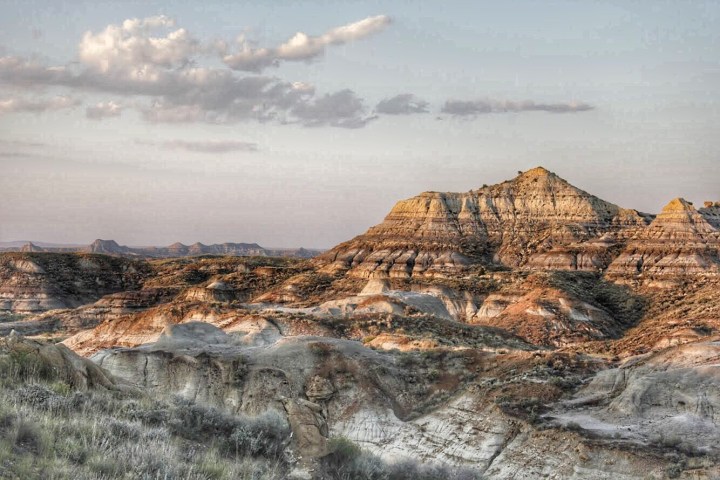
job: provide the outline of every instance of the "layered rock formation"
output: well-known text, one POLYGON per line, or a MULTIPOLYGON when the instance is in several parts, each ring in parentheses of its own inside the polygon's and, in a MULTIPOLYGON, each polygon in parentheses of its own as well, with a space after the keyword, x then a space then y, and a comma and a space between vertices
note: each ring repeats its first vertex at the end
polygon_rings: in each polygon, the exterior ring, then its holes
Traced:
MULTIPOLYGON (((540 167, 501 184, 462 194, 432 192, 398 203, 383 223, 312 262, 266 256, 240 257, 227 245, 211 252, 228 256, 132 260, 117 257, 136 254, 113 242, 99 241, 93 247, 107 255, 34 253, 0 255, 0 306, 18 313, 65 307, 36 315, 0 316, 0 336, 13 330, 36 334, 57 330, 65 346, 96 361, 113 374, 157 398, 176 395, 238 413, 257 415, 273 409, 291 425, 293 448, 310 465, 329 451, 329 438, 341 436, 392 462, 406 457, 474 467, 489 478, 565 478, 632 479, 677 477, 703 479, 719 475, 718 378, 720 315, 720 205, 709 202, 698 211, 687 200, 675 199, 655 218, 612 205, 574 187, 540 167)), ((201 255, 207 246, 174 244, 162 250, 169 255, 201 255)), ((92 379, 98 372, 88 360, 71 360, 78 372, 92 379)), ((64 361, 73 358, 65 347, 56 346, 47 354, 64 361)))
POLYGON ((212 302, 230 302, 236 298, 235 292, 231 286, 220 280, 216 280, 205 286, 191 288, 187 292, 185 298, 189 301, 212 302))
POLYGON ((620 254, 609 267, 607 272, 610 277, 638 277, 670 281, 687 276, 708 275, 717 276, 720 272, 720 231, 707 220, 714 219, 715 207, 704 209, 704 215, 697 211, 691 203, 681 198, 676 198, 666 205, 661 212, 647 228, 638 231, 620 254))
POLYGON ((653 368, 666 372, 668 363, 658 359, 630 369, 621 381, 608 379, 617 373, 601 373, 584 391, 566 405, 557 401, 560 391, 549 379, 555 376, 591 375, 600 365, 578 356, 573 358, 538 352, 503 354, 461 352, 435 357, 427 366, 419 355, 397 357, 367 349, 355 341, 310 337, 283 337, 257 344, 205 324, 191 323, 167 328, 156 343, 137 348, 104 350, 92 357, 98 364, 123 380, 156 395, 171 394, 220 407, 231 412, 257 415, 271 409, 286 418, 293 431, 292 446, 307 464, 328 452, 328 438, 342 436, 389 461, 408 459, 471 466, 491 478, 565 478, 622 479, 664 478, 678 460, 655 450, 658 440, 644 435, 648 429, 612 425, 597 418, 593 421, 586 419, 601 413, 580 411, 591 395, 602 394, 591 402, 621 403, 622 389, 642 394, 626 393, 624 402, 643 406, 644 410, 630 409, 628 415, 660 418, 682 402, 682 410, 662 431, 685 435, 686 447, 698 451, 692 470, 703 479, 719 473, 710 456, 714 431, 712 409, 717 402, 712 371, 701 370, 714 357, 683 350, 683 360, 656 385, 646 379, 653 368), (517 406, 508 393, 557 405, 559 410, 533 422, 507 413, 517 406), (693 430, 695 416, 705 422, 700 430, 693 430), (664 402, 657 406, 649 390, 664 402), (682 375, 689 368, 699 369, 692 375, 682 375))
POLYGON ((255 243, 227 243, 206 245, 198 242, 188 246, 178 242, 166 247, 131 247, 120 245, 115 240, 107 240, 97 239, 89 245, 84 247, 66 246, 38 246, 31 242, 27 242, 21 246, 10 246, 0 249, 0 251, 13 252, 42 252, 65 253, 92 253, 118 256, 158 258, 189 257, 207 255, 242 256, 265 256, 282 257, 311 258, 319 254, 322 250, 300 248, 270 249, 262 247, 255 243))
POLYGON ((666 450, 680 451, 692 455, 709 454, 716 457, 720 452, 720 430, 718 426, 720 406, 720 371, 717 367, 720 356, 720 342, 699 342, 663 350, 657 353, 633 358, 619 367, 599 372, 588 385, 579 391, 574 398, 559 406, 550 417, 566 425, 571 422, 577 430, 585 430, 596 437, 620 439, 632 443, 647 443, 666 450))
POLYGON ((107 294, 124 291, 139 289, 145 276, 149 273, 148 265, 129 260, 101 255, 37 253, 7 253, 0 256, 0 310, 21 313, 36 312, 60 308, 76 307, 94 301, 107 294))
POLYGON ((493 264, 515 267, 529 264, 536 267, 593 270, 601 269, 609 263, 607 247, 647 224, 649 216, 611 204, 574 187, 553 173, 539 167, 521 174, 513 180, 466 193, 448 193, 428 192, 396 204, 382 223, 370 229, 364 234, 338 246, 317 259, 327 272, 348 269, 355 275, 368 277, 373 274, 383 273, 392 277, 427 276, 460 270, 474 263, 493 264), (598 243, 587 243, 606 235, 598 243))
POLYGON ((188 256, 211 255, 255 256, 263 256, 268 255, 268 251, 262 247, 255 243, 250 244, 244 243, 228 243, 207 245, 197 242, 188 246, 178 242, 166 247, 151 247, 140 249, 139 248, 133 249, 141 253, 156 257, 175 257, 188 256))
POLYGON ((720 229, 720 202, 716 202, 706 201, 704 203, 704 207, 698 210, 701 215, 714 227, 717 229, 720 229))
POLYGON ((21 247, 20 251, 23 252, 41 252, 45 251, 43 248, 36 245, 31 242, 27 243, 21 247))
POLYGON ((97 239, 84 250, 89 253, 93 253, 111 255, 129 255, 133 253, 131 249, 125 246, 121 246, 113 240, 107 240, 97 239))

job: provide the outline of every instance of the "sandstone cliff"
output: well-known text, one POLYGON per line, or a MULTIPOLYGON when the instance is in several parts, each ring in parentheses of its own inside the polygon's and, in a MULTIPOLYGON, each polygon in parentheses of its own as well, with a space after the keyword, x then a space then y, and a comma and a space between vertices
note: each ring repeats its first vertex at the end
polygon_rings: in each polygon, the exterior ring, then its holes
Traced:
POLYGON ((380 273, 393 277, 426 276, 461 270, 472 263, 515 267, 528 264, 550 268, 597 270, 609 264, 606 245, 614 243, 647 224, 649 216, 611 204, 573 186, 553 173, 539 167, 523 173, 512 180, 466 193, 448 193, 428 192, 396 204, 383 222, 352 240, 336 247, 317 259, 326 271, 350 270, 352 274, 365 277, 380 273), (557 251, 557 258, 545 259, 542 255, 557 251), (602 237, 601 243, 587 243, 602 237))
POLYGON ((699 213, 691 203, 681 198, 676 198, 666 205, 661 212, 648 227, 637 232, 622 252, 608 268, 608 275, 612 277, 635 277, 653 279, 660 281, 671 281, 689 275, 693 276, 704 275, 717 276, 720 272, 720 231, 710 223, 706 217, 714 218, 710 209, 705 209, 705 214, 699 213))

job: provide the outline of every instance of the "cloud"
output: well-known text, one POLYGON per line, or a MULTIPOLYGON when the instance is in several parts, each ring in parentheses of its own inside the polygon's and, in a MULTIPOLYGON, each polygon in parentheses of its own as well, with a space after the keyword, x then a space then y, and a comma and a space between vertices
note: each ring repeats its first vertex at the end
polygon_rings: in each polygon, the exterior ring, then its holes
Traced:
POLYGON ((419 99, 412 94, 400 94, 393 97, 385 99, 378 103, 374 110, 378 113, 393 115, 400 115, 418 113, 424 113, 428 112, 428 102, 419 99))
POLYGON ((250 120, 265 122, 275 120, 281 123, 291 123, 291 109, 310 101, 315 93, 314 87, 307 84, 283 82, 275 78, 256 76, 237 78, 229 74, 227 76, 200 80, 199 84, 204 87, 189 86, 172 91, 155 100, 147 107, 141 109, 141 113, 146 120, 153 122, 177 123, 182 122, 229 123, 250 120))
MULTIPOLYGON (((197 60, 203 56, 213 56, 227 48, 220 40, 206 45, 181 28, 176 28, 173 19, 163 16, 141 19, 129 19, 117 25, 109 25, 99 33, 85 32, 78 46, 79 62, 48 67, 37 60, 14 56, 0 57, 0 83, 22 88, 37 87, 61 87, 84 93, 99 93, 141 98, 124 101, 106 102, 86 108, 86 116, 92 120, 120 115, 124 107, 137 109, 145 121, 157 123, 203 122, 213 124, 229 124, 248 120, 310 126, 362 127, 374 118, 366 114, 362 99, 348 89, 319 96, 311 84, 285 81, 276 77, 254 74, 240 74, 226 67, 197 66, 197 60)), ((271 52, 275 59, 307 59, 320 54, 327 45, 342 44, 371 34, 389 24, 389 17, 379 16, 334 29, 318 37, 296 36, 271 52)))
POLYGON ((344 128, 361 128, 375 118, 366 116, 363 101, 352 91, 347 89, 331 94, 327 94, 308 103, 301 103, 294 107, 292 112, 303 125, 311 127, 323 126, 327 125, 344 128))
POLYGON ((237 53, 228 54, 223 57, 224 63, 233 69, 254 72, 259 72, 268 67, 278 65, 280 61, 306 61, 321 55, 329 45, 340 45, 364 38, 385 28, 391 23, 390 17, 383 15, 371 17, 346 25, 332 29, 320 36, 312 36, 299 32, 282 44, 274 48, 257 48, 242 35, 238 40, 240 49, 237 53))
POLYGON ((30 100, 26 98, 19 97, 6 99, 0 99, 0 113, 21 112, 40 113, 48 111, 52 111, 73 108, 81 104, 81 100, 65 96, 58 96, 51 98, 43 98, 30 100))
POLYGON ((113 101, 101 102, 93 106, 86 107, 86 117, 90 119, 99 120, 110 117, 116 117, 120 116, 123 109, 122 105, 113 101))
POLYGON ((255 75, 241 77, 226 69, 198 67, 187 67, 175 69, 146 65, 141 69, 109 73, 88 69, 79 70, 66 67, 45 67, 33 61, 17 57, 1 57, 0 62, 0 82, 18 86, 60 86, 85 91, 149 97, 151 101, 145 106, 138 106, 144 119, 153 122, 189 122, 232 123, 245 120, 269 121, 275 119, 285 122, 290 110, 297 105, 311 100, 315 94, 314 86, 299 82, 285 82, 277 78, 255 75))
POLYGON ((190 56, 201 50, 200 42, 194 38, 183 28, 172 31, 163 36, 153 36, 153 32, 175 26, 174 20, 162 15, 143 19, 127 19, 120 25, 109 25, 102 31, 96 34, 88 30, 84 35, 79 45, 79 58, 82 63, 100 72, 124 72, 130 69, 152 66, 172 67, 188 63, 190 56))
POLYGON ((151 142, 139 140, 135 143, 146 145, 159 145, 166 149, 175 150, 184 150, 197 153, 214 153, 221 154, 235 152, 254 152, 258 150, 256 143, 239 141, 225 140, 195 141, 174 140, 163 142, 151 142))
POLYGON ((72 83, 73 74, 67 67, 63 66, 47 67, 36 62, 36 61, 14 56, 5 56, 0 58, 0 82, 8 84, 22 86, 53 85, 66 86, 72 83))
POLYGON ((518 102, 511 101, 483 100, 464 101, 458 100, 447 100, 440 111, 455 116, 471 116, 492 113, 524 112, 533 111, 542 111, 556 113, 571 113, 592 110, 594 107, 585 103, 577 102, 549 104, 541 103, 536 103, 529 100, 518 102))

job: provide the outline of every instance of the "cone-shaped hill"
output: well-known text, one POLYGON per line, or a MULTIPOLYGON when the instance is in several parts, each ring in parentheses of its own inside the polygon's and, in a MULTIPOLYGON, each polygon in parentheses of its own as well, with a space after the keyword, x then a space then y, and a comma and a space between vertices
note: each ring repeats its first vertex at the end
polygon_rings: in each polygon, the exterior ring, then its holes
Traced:
POLYGON ((609 267, 608 274, 626 276, 634 274, 657 277, 674 277, 690 274, 720 274, 720 231, 709 222, 707 216, 697 211, 691 203, 681 198, 676 198, 666 205, 650 226, 638 232, 620 255, 609 267))
MULTIPOLYGON (((337 246, 316 260, 328 271, 349 270, 352 275, 368 277, 374 274, 386 274, 392 277, 427 276, 460 270, 472 264, 499 265, 517 267, 537 262, 537 256, 555 251, 564 256, 558 260, 564 268, 581 269, 596 269, 606 267, 609 260, 604 258, 577 261, 587 242, 608 235, 604 240, 614 244, 618 238, 626 238, 650 222, 650 216, 609 203, 578 188, 546 169, 539 167, 520 174, 512 180, 464 193, 427 192, 397 203, 382 223, 371 228, 364 234, 337 246), (574 249, 575 258, 566 257, 574 249)), ((558 268, 553 259, 549 259, 546 268, 558 268)))

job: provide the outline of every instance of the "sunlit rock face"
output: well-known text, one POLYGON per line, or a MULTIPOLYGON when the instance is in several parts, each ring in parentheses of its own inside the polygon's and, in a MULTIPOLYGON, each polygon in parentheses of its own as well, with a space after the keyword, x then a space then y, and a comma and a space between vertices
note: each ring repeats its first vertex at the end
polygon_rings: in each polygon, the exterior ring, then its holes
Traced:
POLYGON ((432 276, 459 271, 475 263, 490 265, 495 264, 514 267, 525 265, 551 269, 596 270, 605 267, 611 259, 606 252, 611 246, 647 224, 649 216, 604 201, 571 185, 553 173, 539 167, 520 174, 512 180, 465 193, 426 192, 418 196, 397 203, 382 223, 369 229, 366 233, 340 245, 317 259, 329 271, 349 269, 353 275, 368 277, 375 273, 383 272, 391 277, 432 276), (593 243, 607 233, 611 235, 593 243))
POLYGON ((720 272, 720 232, 709 220, 715 221, 715 207, 703 209, 704 213, 698 212, 691 203, 681 198, 676 198, 667 204, 650 226, 637 232, 621 253, 608 268, 608 275, 612 277, 629 278, 638 277, 669 281, 689 275, 704 275, 717 276, 720 272))
MULTIPOLYGON (((66 347, 97 362, 114 378, 153 397, 179 396, 236 413, 256 415, 272 410, 282 416, 293 433, 292 448, 311 466, 328 453, 331 437, 343 437, 392 463, 404 458, 472 467, 487 478, 620 479, 666 478, 684 470, 681 479, 718 477, 718 381, 720 314, 719 235, 720 205, 710 202, 698 210, 685 200, 675 199, 656 217, 622 209, 576 188, 540 167, 507 182, 466 193, 425 193, 397 204, 384 222, 314 261, 228 256, 185 258, 195 246, 169 246, 180 258, 134 261, 123 259, 109 241, 96 245, 107 254, 6 253, 0 256, 0 296, 19 313, 24 303, 58 310, 0 320, 0 336, 20 328, 27 335, 54 333, 66 347)), ((92 363, 85 359, 80 374, 93 375, 92 363)), ((66 356, 65 346, 48 350, 66 356)))

